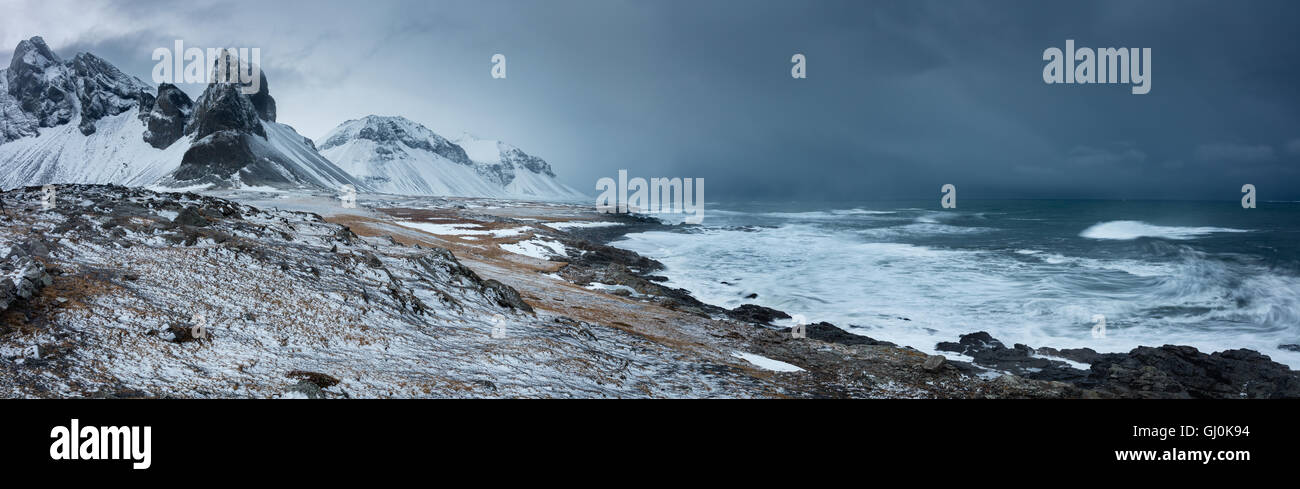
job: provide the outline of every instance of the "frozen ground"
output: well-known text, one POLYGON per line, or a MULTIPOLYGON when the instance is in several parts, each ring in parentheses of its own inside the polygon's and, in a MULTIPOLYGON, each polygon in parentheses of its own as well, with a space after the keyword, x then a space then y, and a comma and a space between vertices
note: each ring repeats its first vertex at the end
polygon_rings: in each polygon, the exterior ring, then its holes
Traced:
POLYGON ((879 397, 1051 397, 1110 396, 1071 385, 997 374, 846 332, 828 324, 808 325, 807 337, 795 337, 778 311, 752 306, 726 310, 697 301, 685 290, 664 287, 653 274, 661 265, 640 255, 580 238, 580 233, 654 225, 633 217, 615 218, 575 205, 490 199, 413 198, 363 194, 356 208, 344 208, 336 195, 295 193, 265 189, 195 193, 162 193, 118 186, 60 185, 55 207, 43 210, 38 186, 2 193, 6 217, 0 229, 5 307, 0 307, 0 396, 11 397, 879 397))

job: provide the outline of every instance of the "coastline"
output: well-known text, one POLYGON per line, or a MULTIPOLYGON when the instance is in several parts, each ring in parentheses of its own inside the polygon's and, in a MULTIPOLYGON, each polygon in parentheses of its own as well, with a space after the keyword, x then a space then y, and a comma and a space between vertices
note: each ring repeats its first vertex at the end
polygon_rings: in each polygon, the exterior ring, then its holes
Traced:
POLYGON ((944 357, 850 333, 828 322, 807 325, 807 338, 793 338, 787 313, 752 304, 726 309, 696 300, 689 291, 665 286, 660 262, 607 244, 626 233, 669 228, 657 221, 633 216, 600 214, 580 205, 487 199, 422 198, 364 195, 358 208, 342 208, 334 196, 260 192, 163 193, 117 186, 73 185, 60 189, 67 203, 42 212, 36 186, 1 194, 14 218, 1 234, 13 272, 25 280, 0 317, 0 394, 9 397, 660 397, 783 398, 1300 398, 1300 374, 1247 349, 1206 354, 1187 347, 1166 346, 1114 353, 1002 344, 986 333, 974 332, 938 346, 944 357), (215 321, 211 337, 188 336, 196 305, 215 321), (496 325, 506 325, 510 334, 495 337, 496 325))
MULTIPOLYGON (((651 217, 622 214, 600 214, 580 206, 563 217, 619 223, 611 226, 581 227, 554 231, 567 247, 581 252, 555 272, 574 285, 586 286, 593 283, 621 286, 611 294, 655 303, 662 308, 706 318, 715 323, 739 323, 754 328, 746 332, 762 337, 750 345, 761 345, 758 353, 794 365, 806 365, 825 377, 862 379, 860 367, 853 363, 886 360, 903 364, 866 376, 900 384, 911 386, 953 373, 970 384, 957 389, 949 383, 928 393, 937 397, 1137 397, 1182 398, 1300 397, 1300 373, 1250 349, 1236 349, 1204 354, 1193 347, 1176 345, 1144 346, 1123 353, 1100 353, 1087 348, 1058 348, 1017 344, 1008 346, 985 332, 973 331, 934 346, 946 355, 928 355, 909 345, 899 345, 852 333, 824 321, 807 326, 807 339, 791 338, 790 315, 783 311, 748 303, 730 310, 698 301, 689 290, 665 287, 664 266, 653 259, 610 245, 626 235, 638 232, 679 230, 681 225, 665 224, 651 217), (822 359, 801 345, 834 345, 843 352, 852 352, 841 361, 822 359), (915 368, 918 361, 921 378, 915 368)), ((861 385, 847 387, 837 383, 834 387, 818 386, 818 393, 834 392, 833 398, 867 390, 861 385)))

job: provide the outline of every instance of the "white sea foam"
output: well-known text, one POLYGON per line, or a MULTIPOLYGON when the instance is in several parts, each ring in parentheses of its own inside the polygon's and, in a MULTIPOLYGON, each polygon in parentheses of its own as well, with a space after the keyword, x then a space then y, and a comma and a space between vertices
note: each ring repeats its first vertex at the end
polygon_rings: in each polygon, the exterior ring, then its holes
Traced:
POLYGON ((702 301, 728 308, 752 303, 806 316, 810 321, 828 321, 854 333, 910 346, 933 354, 936 342, 953 341, 961 334, 984 330, 1006 343, 1125 352, 1139 345, 1187 344, 1208 351, 1251 347, 1293 367, 1300 366, 1300 354, 1276 348, 1300 337, 1300 277, 1257 266, 1227 263, 1180 244, 1170 244, 1167 259, 1089 257, 1025 247, 978 250, 907 243, 908 233, 922 243, 935 231, 959 227, 926 223, 889 227, 888 237, 883 231, 834 229, 814 222, 766 228, 707 228, 693 233, 661 232, 634 233, 613 244, 664 262, 669 286, 686 288, 702 301), (1098 313, 1107 316, 1107 338, 1091 338, 1092 317, 1098 313))
POLYGON ((1121 221, 1110 221, 1096 224, 1079 233, 1081 237, 1093 239, 1116 240, 1130 240, 1145 237, 1179 240, 1192 239, 1215 233, 1235 233, 1250 232, 1247 230, 1216 227, 1187 227, 1154 225, 1139 221, 1125 220, 1121 221))
POLYGON ((854 208, 852 209, 838 209, 822 211, 792 212, 770 212, 757 214, 764 217, 769 217, 800 220, 810 220, 841 219, 847 216, 886 216, 896 214, 897 211, 869 210, 869 209, 854 208))

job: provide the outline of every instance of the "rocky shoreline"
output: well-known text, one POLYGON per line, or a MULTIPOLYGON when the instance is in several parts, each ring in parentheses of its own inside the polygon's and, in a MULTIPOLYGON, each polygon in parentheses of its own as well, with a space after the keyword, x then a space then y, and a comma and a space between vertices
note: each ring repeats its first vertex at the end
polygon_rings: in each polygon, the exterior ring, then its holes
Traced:
MULTIPOLYGON (((1084 397, 1167 398, 1300 398, 1300 373, 1254 350, 1237 349, 1205 354, 1193 347, 1176 345, 1142 346, 1125 353, 1099 353, 1091 349, 1061 349, 1014 344, 1010 348, 984 331, 962 335, 957 341, 938 343, 935 349, 971 358, 971 362, 951 360, 938 355, 927 358, 926 371, 950 368, 968 376, 993 375, 1003 383, 1017 383, 1023 380, 1065 384, 1061 392, 1084 397)), ((753 304, 745 304, 730 310, 697 301, 686 289, 670 289, 659 284, 668 279, 658 274, 665 266, 649 258, 607 245, 630 233, 673 229, 646 217, 620 216, 627 225, 573 233, 580 238, 565 244, 589 251, 577 260, 578 269, 561 274, 577 283, 596 281, 627 286, 642 294, 663 298, 664 306, 704 315, 724 315, 732 319, 790 334, 790 327, 777 326, 789 323, 789 313, 753 304)), ((806 325, 807 339, 848 346, 898 346, 846 331, 828 322, 806 325)))
POLYGON ((666 287, 662 263, 607 244, 622 234, 662 228, 656 220, 599 214, 576 206, 473 199, 397 199, 369 195, 361 209, 341 209, 332 195, 158 193, 144 189, 99 185, 60 186, 58 206, 42 210, 39 187, 0 192, 8 217, 0 230, 4 307, 0 307, 0 397, 679 397, 770 398, 1300 398, 1300 373, 1247 349, 1206 354, 1184 346, 1141 347, 1124 354, 1008 345, 978 331, 939 345, 952 359, 854 334, 827 322, 808 325, 806 338, 795 338, 785 312, 751 304, 729 309, 702 303, 685 290, 666 287))

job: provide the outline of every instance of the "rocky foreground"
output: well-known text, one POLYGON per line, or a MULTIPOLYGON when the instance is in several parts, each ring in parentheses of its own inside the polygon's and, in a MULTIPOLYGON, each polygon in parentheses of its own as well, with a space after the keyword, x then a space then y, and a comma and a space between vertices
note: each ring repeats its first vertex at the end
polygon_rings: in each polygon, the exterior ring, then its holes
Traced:
MULTIPOLYGON (((60 186, 56 206, 43 211, 39 187, 4 191, 0 253, 0 396, 15 397, 780 397, 1054 398, 1113 397, 1230 398, 1300 397, 1300 373, 1247 349, 1207 354, 1182 346, 1143 347, 1124 354, 1005 345, 983 332, 966 335, 936 349, 954 354, 950 359, 848 333, 828 322, 808 326, 806 338, 793 338, 786 313, 753 305, 727 310, 699 302, 683 290, 664 287, 658 262, 600 243, 613 231, 599 222, 611 218, 570 206, 449 199, 363 199, 362 209, 341 209, 329 197, 245 196, 236 201, 196 194, 161 193, 117 186, 60 186)), ((617 221, 622 232, 656 224, 629 218, 617 221)))

